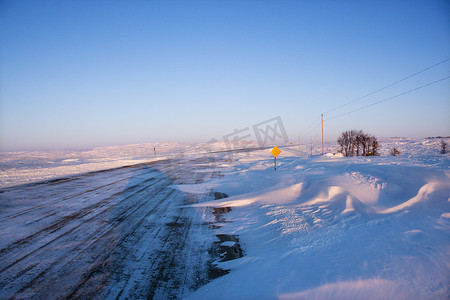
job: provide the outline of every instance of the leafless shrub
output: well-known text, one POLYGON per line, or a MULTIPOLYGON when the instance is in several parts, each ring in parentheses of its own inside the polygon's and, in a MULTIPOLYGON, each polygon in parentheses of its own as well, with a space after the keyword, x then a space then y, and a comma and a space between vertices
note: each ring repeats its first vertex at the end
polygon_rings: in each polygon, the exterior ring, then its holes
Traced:
POLYGON ((391 155, 396 156, 400 155, 402 153, 395 147, 391 149, 390 152, 391 155))
POLYGON ((440 144, 441 148, 441 154, 445 154, 447 153, 446 149, 447 149, 448 144, 445 140, 441 140, 440 144))

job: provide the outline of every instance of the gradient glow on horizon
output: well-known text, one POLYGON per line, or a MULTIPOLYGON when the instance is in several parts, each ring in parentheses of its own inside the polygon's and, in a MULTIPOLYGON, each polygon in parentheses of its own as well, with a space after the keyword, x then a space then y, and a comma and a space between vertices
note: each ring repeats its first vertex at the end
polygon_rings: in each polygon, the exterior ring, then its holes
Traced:
MULTIPOLYGON (((205 142, 277 116, 281 116, 288 134, 292 141, 305 134, 314 138, 321 135, 319 126, 309 133, 307 127, 323 113, 450 57, 450 2, 446 1, 136 1, 45 1, 3 0, 0 7, 0 150, 69 148, 149 142, 205 142)), ((325 123, 326 140, 335 140, 340 132, 350 129, 360 129, 380 137, 398 136, 419 137, 450 135, 450 79, 429 87, 325 123)), ((392 96, 450 75, 450 60, 439 66, 374 95, 326 115, 325 119, 392 96)))

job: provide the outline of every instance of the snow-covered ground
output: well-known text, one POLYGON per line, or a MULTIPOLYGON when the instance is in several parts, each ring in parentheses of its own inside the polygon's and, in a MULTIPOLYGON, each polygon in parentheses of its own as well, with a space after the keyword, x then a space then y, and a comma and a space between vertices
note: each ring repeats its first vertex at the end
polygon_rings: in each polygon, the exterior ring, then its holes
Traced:
POLYGON ((146 144, 138 144, 130 145, 98 147, 80 150, 38 151, 0 152, 0 188, 68 176, 83 173, 113 168, 175 157, 180 155, 182 151, 194 148, 198 146, 197 144, 163 143, 151 143, 146 144))
POLYGON ((449 299, 450 292, 450 160, 448 155, 441 155, 436 140, 389 139, 382 141, 382 156, 367 158, 344 158, 332 155, 298 158, 298 147, 283 148, 279 157, 277 171, 273 170, 273 160, 264 150, 235 156, 235 160, 223 166, 224 177, 209 183, 217 190, 227 194, 229 198, 198 204, 196 206, 231 207, 232 211, 227 214, 228 223, 224 223, 219 232, 239 236, 245 255, 240 259, 218 263, 221 268, 231 269, 230 273, 204 286, 192 295, 191 299, 416 299, 449 299), (403 153, 399 156, 387 156, 390 149, 395 146, 403 153))
MULTIPOLYGON (((183 162, 184 178, 189 178, 190 164, 197 175, 206 172, 218 174, 200 182, 185 179, 172 186, 186 195, 199 195, 203 202, 182 206, 181 209, 214 207, 222 209, 220 218, 211 214, 202 214, 203 222, 214 225, 214 234, 239 238, 221 241, 221 247, 232 247, 237 243, 245 255, 240 258, 218 262, 218 266, 231 272, 189 293, 183 292, 189 299, 448 299, 450 295, 450 156, 439 154, 439 140, 428 139, 422 140, 397 138, 381 140, 381 156, 345 158, 335 155, 337 144, 326 144, 326 157, 321 156, 320 145, 314 143, 311 157, 310 145, 304 145, 300 158, 298 146, 284 146, 277 160, 277 171, 273 170, 273 158, 267 149, 251 151, 210 153, 201 145, 171 144, 157 144, 157 157, 153 152, 153 144, 121 146, 74 152, 46 152, 39 158, 39 152, 1 153, 2 186, 8 186, 152 160, 172 158, 183 162), (210 163, 196 166, 196 158, 207 155, 210 163), (225 193, 228 197, 212 200, 211 192, 225 193), (401 151, 400 156, 390 156, 389 151, 394 147, 401 151)), ((7 187, 2 194, 13 193, 19 198, 20 189, 9 191, 7 187)), ((225 150, 225 145, 218 143, 211 150, 225 150)), ((14 203, 9 203, 9 209, 19 216, 20 212, 14 211, 14 203)), ((171 176, 176 176, 176 168, 170 168, 171 176)), ((57 197, 57 190, 52 190, 52 196, 57 197)))

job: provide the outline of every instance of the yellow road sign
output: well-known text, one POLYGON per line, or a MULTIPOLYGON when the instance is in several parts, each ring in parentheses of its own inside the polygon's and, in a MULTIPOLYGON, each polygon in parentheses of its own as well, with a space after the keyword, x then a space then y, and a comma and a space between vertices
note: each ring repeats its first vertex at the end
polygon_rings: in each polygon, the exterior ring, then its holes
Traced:
POLYGON ((276 157, 281 153, 281 150, 276 146, 270 151, 273 156, 276 157))

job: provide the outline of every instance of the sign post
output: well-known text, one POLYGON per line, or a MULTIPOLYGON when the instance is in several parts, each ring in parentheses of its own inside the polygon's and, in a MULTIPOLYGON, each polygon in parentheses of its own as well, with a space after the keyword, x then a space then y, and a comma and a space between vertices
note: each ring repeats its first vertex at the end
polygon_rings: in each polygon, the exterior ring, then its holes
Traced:
POLYGON ((281 150, 276 146, 270 151, 271 153, 274 157, 274 169, 276 172, 276 160, 277 156, 281 153, 281 150))
POLYGON ((321 115, 322 129, 322 147, 323 157, 324 155, 324 134, 323 119, 323 114, 321 115))

